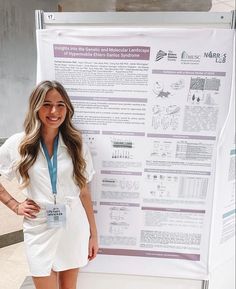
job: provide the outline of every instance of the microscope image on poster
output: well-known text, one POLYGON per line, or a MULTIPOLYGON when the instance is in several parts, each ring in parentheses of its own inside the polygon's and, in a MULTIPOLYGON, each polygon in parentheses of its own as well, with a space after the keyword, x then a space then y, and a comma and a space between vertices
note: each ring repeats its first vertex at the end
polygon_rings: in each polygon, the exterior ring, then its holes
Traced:
POLYGON ((210 78, 204 77, 206 78, 196 77, 197 78, 192 77, 190 81, 190 86, 188 96, 188 102, 192 104, 193 105, 213 105, 213 106, 217 105, 216 100, 217 96, 218 96, 221 83, 220 84, 220 79, 214 78, 210 78))

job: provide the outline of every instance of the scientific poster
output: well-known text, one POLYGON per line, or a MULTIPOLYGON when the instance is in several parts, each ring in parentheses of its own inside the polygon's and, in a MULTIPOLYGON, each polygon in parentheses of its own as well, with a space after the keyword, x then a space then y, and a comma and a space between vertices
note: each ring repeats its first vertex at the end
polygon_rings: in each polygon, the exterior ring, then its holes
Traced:
POLYGON ((98 227, 100 249, 98 258, 85 269, 86 271, 152 275, 204 279, 208 274, 208 260, 214 193, 217 145, 219 136, 226 119, 229 109, 232 73, 233 31, 210 29, 150 29, 131 28, 127 29, 109 28, 55 28, 37 31, 38 59, 38 80, 55 79, 62 83, 66 88, 75 108, 74 124, 81 130, 84 140, 90 147, 96 171, 96 175, 91 185, 94 207, 98 227))

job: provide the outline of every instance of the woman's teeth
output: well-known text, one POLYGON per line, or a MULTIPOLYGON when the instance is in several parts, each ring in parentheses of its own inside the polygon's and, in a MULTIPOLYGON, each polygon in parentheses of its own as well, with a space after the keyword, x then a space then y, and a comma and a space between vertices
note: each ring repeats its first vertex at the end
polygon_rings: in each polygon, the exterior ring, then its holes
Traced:
POLYGON ((52 121, 56 121, 60 119, 57 117, 48 117, 48 119, 52 121))

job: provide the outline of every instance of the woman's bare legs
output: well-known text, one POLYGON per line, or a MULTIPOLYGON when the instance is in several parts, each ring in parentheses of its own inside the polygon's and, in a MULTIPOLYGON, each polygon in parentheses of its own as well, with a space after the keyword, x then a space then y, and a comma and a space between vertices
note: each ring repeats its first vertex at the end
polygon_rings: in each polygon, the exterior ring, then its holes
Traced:
POLYGON ((57 272, 51 271, 51 275, 50 276, 40 277, 33 277, 33 279, 36 289, 58 289, 58 277, 57 279, 58 274, 57 272))
POLYGON ((42 277, 33 277, 33 279, 36 289, 76 289, 77 279, 79 270, 77 267, 76 269, 72 269, 64 271, 59 272, 51 271, 51 275, 50 276, 42 277), (58 280, 59 282, 59 288, 58 285, 58 280))
POLYGON ((59 272, 59 289, 76 289, 77 279, 79 270, 77 267, 76 269, 72 269, 64 271, 59 272))

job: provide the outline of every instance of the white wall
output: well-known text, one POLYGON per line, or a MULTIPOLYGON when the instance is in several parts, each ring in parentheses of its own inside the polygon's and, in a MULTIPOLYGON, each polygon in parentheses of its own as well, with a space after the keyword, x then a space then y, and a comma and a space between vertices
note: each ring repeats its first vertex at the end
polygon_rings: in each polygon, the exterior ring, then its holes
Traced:
MULTIPOLYGON (((17 215, 2 203, 0 201, 0 236, 17 231, 18 231, 22 229, 22 225, 23 217, 17 215)), ((13 197, 19 201, 23 201, 25 198, 20 191, 16 182, 10 182, 6 181, 3 177, 0 177, 0 181, 4 186, 11 194, 13 197)), ((0 243, 0 248, 1 246, 1 241, 0 243)))
POLYGON ((36 78, 36 51, 35 28, 34 10, 41 9, 47 12, 50 11, 57 11, 57 0, 23 0, 19 1, 13 0, 0 0, 0 137, 7 137, 21 130, 29 94, 35 84, 36 78))
MULTIPOLYGON (((0 0, 0 137, 8 137, 16 132, 21 131, 29 95, 36 81, 36 48, 34 11, 40 9, 47 11, 57 11, 57 0, 24 0, 19 1, 9 0, 0 0)), ((22 218, 17 216, 4 205, 0 202, 0 236, 6 234, 22 229, 22 218)), ((16 184, 7 182, 0 178, 0 179, 16 199, 23 200, 24 198, 20 192, 16 184)))
POLYGON ((63 12, 70 11, 209 11, 212 5, 212 0, 151 0, 89 0, 91 1, 85 0, 62 0, 58 3, 61 5, 63 12))

